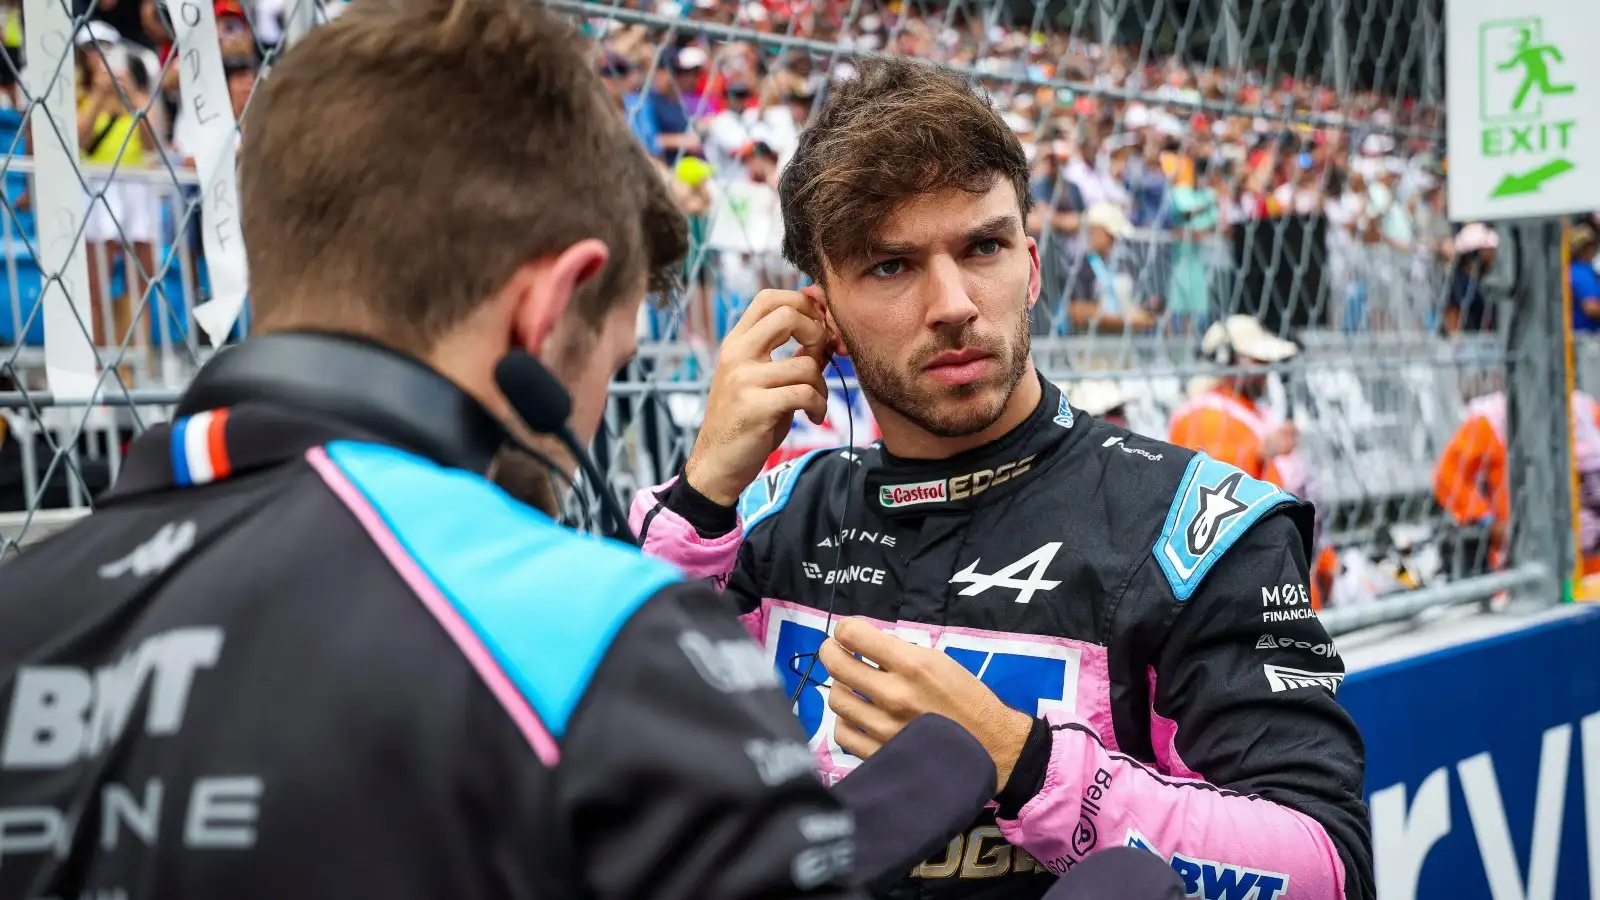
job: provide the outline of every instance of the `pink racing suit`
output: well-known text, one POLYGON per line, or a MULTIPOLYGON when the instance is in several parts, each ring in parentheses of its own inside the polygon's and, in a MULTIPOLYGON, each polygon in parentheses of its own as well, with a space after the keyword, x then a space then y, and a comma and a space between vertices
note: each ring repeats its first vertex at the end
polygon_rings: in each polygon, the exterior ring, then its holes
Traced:
POLYGON ((861 616, 909 641, 940 649, 977 676, 1006 703, 1036 717, 1032 735, 991 812, 913 872, 894 897, 1038 898, 1053 879, 1101 848, 1130 845, 1158 852, 1182 878, 1190 896, 1215 900, 1329 900, 1374 897, 1360 735, 1334 696, 1345 675, 1341 659, 1310 608, 1305 554, 1312 509, 1280 489, 1200 454, 1128 433, 1071 409, 1048 382, 1044 402, 1024 425, 988 446, 939 462, 895 460, 878 447, 815 452, 762 475, 733 510, 717 506, 680 481, 639 493, 631 520, 647 551, 722 587, 785 681, 826 780, 844 777, 858 762, 834 742, 826 674, 819 662, 804 690, 801 678, 835 616, 861 616))

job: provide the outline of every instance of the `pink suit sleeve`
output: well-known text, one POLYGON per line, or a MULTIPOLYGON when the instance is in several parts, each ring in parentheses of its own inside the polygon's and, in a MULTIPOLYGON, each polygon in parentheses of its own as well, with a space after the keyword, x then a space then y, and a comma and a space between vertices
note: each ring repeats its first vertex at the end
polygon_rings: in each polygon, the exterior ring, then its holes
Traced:
POLYGON ((1115 846, 1141 846, 1169 860, 1192 896, 1249 898, 1253 900, 1344 900, 1343 864, 1324 828, 1308 816, 1267 800, 1229 792, 1195 778, 1168 776, 1124 754, 1108 750, 1087 724, 1068 713, 1052 711, 1045 716, 1051 727, 1051 750, 1043 787, 1013 818, 997 822, 1007 840, 1024 848, 1049 870, 1064 874, 1092 851, 1115 846))

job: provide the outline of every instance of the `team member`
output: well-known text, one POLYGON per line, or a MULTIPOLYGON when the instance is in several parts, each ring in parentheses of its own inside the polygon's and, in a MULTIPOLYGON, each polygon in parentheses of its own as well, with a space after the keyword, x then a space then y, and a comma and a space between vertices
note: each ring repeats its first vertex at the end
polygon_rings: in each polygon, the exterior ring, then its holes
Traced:
POLYGON ((986 101, 957 77, 911 61, 874 62, 835 92, 799 145, 781 181, 786 256, 818 284, 804 293, 759 293, 721 348, 704 423, 682 478, 639 495, 632 518, 648 550, 722 584, 784 678, 828 776, 842 777, 919 712, 943 711, 985 742, 1002 777, 996 810, 915 870, 902 896, 1039 897, 1051 879, 1101 848, 1134 844, 1161 853, 1195 896, 1370 898, 1374 892, 1359 733, 1334 698, 1344 667, 1308 605, 1306 551, 1312 510, 1285 492, 1215 460, 1085 417, 1037 374, 1030 356, 1028 316, 1040 290, 1037 250, 1026 234, 1028 166, 1016 138, 986 101), (819 419, 825 408, 822 360, 848 352, 882 431, 881 446, 816 452, 756 478, 797 409, 819 419), (778 362, 770 354, 793 338, 802 351, 778 362))
MULTIPOLYGON (((1443 449, 1435 470, 1434 494, 1441 507, 1462 526, 1480 524, 1488 526, 1488 563, 1496 569, 1504 565, 1509 548, 1510 490, 1507 457, 1507 395, 1501 390, 1474 399, 1466 408, 1466 418, 1443 449)), ((1586 576, 1600 574, 1600 402, 1585 392, 1573 390, 1569 403, 1571 433, 1579 479, 1578 540, 1582 573, 1586 576)))
POLYGON ((501 360, 539 358, 571 389, 575 433, 593 435, 613 372, 629 357, 648 275, 677 265, 686 247, 685 224, 588 66, 581 41, 548 11, 520 0, 358 0, 335 22, 314 31, 282 58, 254 101, 242 159, 242 208, 260 336, 220 355, 197 376, 172 425, 154 427, 135 444, 118 483, 85 522, 6 563, 0 635, 0 898, 95 897, 156 898, 843 897, 854 824, 821 782, 770 670, 716 593, 630 547, 577 536, 499 490, 482 474, 523 458, 501 450, 528 397, 497 385, 501 360))

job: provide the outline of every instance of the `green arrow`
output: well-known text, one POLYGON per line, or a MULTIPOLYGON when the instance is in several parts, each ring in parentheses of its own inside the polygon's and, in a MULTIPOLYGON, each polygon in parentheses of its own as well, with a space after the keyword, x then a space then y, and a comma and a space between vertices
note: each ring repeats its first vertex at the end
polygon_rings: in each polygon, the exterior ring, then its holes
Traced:
POLYGON ((1550 162, 1522 175, 1508 174, 1491 193, 1491 198, 1498 198, 1537 193, 1543 183, 1576 168, 1574 164, 1564 159, 1559 159, 1550 162))

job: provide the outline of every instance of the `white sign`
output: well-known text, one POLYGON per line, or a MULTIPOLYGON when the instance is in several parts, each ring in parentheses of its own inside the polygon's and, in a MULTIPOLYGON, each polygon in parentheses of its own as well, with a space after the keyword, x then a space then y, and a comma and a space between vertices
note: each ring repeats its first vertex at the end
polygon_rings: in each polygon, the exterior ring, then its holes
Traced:
POLYGON ((195 163, 202 190, 201 200, 204 252, 213 298, 193 309, 194 319, 214 346, 221 346, 233 330, 248 293, 248 270, 240 222, 236 164, 239 137, 238 124, 233 111, 212 4, 198 0, 172 0, 168 4, 179 54, 180 94, 197 129, 195 163))
POLYGON ((774 189, 764 184, 744 182, 734 182, 715 188, 707 243, 719 251, 737 253, 778 254, 781 250, 783 230, 779 197, 774 189))
POLYGON ((1449 188, 1449 218, 1458 221, 1550 216, 1600 210, 1600 58, 1584 40, 1594 32, 1595 0, 1446 0, 1449 188))
MULTIPOLYGON (((98 355, 92 339, 94 323, 88 288, 90 284, 82 229, 90 203, 79 168, 80 153, 73 127, 77 114, 75 67, 70 60, 74 45, 74 23, 66 5, 50 0, 24 0, 23 15, 29 24, 24 33, 26 59, 38 61, 24 70, 27 92, 40 103, 29 115, 35 168, 32 199, 36 215, 36 262, 42 277, 41 298, 47 385, 56 398, 86 399, 94 396, 98 388, 98 355)), ((90 180, 91 189, 103 193, 108 182, 90 180)), ((93 66, 102 64, 98 52, 91 49, 93 66)), ((25 319, 31 311, 25 306, 21 311, 25 319)))

